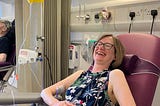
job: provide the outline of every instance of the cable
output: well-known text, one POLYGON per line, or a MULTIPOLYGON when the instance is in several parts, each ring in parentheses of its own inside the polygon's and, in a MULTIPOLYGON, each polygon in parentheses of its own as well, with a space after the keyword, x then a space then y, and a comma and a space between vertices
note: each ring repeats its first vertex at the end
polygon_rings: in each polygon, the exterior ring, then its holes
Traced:
POLYGON ((13 90, 11 90, 12 99, 13 101, 12 100, 13 104, 11 105, 16 106, 15 104, 16 104, 15 100, 15 96, 13 90))
POLYGON ((158 15, 158 14, 157 10, 151 10, 151 14, 153 18, 151 27, 150 34, 152 34, 154 21, 156 15, 158 15))
MULTIPOLYGON (((26 41, 27 38, 27 31, 28 31, 29 23, 31 19, 31 6, 32 6, 32 4, 30 5, 30 13, 29 13, 29 16, 26 22, 26 30, 25 30, 25 33, 23 33, 24 36, 23 36, 24 37, 22 43, 21 42, 20 49, 19 50, 22 49, 26 41)), ((23 32, 24 32, 24 27, 23 27, 23 32)), ((25 24, 23 23, 23 24, 25 24)), ((24 22, 24 21, 23 22, 24 22)))
POLYGON ((128 33, 130 33, 131 27, 133 20, 133 19, 135 16, 135 12, 130 12, 129 16, 131 17, 131 21, 129 26, 129 30, 128 33))
POLYGON ((46 57, 48 56, 44 54, 44 56, 47 60, 47 61, 49 68, 50 75, 51 81, 52 86, 53 84, 53 78, 51 70, 51 65, 48 57, 46 57))
MULTIPOLYGON (((29 23, 31 19, 31 8, 32 4, 30 4, 30 9, 29 7, 30 11, 29 10, 30 13, 28 17, 26 22, 26 26, 24 30, 24 25, 23 28, 23 39, 21 44, 20 45, 19 50, 22 49, 25 44, 27 37, 27 33, 29 25, 29 23)), ((17 77, 20 69, 20 65, 17 61, 15 68, 16 66, 15 75, 16 73, 17 77)), ((24 24, 25 25, 24 21, 23 22, 23 26, 24 24)), ((18 54, 19 56, 19 53, 18 54)), ((18 80, 18 79, 17 78, 17 80, 18 80)))

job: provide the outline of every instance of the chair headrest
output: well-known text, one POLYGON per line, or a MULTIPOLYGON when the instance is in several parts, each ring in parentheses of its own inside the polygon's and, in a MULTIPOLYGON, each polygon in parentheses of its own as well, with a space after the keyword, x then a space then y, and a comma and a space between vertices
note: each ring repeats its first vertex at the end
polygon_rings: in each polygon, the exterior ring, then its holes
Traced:
POLYGON ((140 33, 128 33, 124 34, 121 34, 117 36, 120 41, 121 41, 125 48, 126 54, 135 54, 139 57, 150 61, 157 65, 159 68, 160 66, 160 58, 159 60, 160 56, 159 54, 160 50, 160 37, 158 36, 148 34, 140 33))
POLYGON ((129 55, 125 55, 123 60, 122 63, 119 68, 127 75, 138 73, 153 73, 159 76, 160 74, 160 68, 156 66, 156 65, 151 62, 138 57, 137 55, 131 54, 129 55))
POLYGON ((131 55, 125 55, 123 59, 122 64, 121 63, 120 68, 125 74, 130 75, 136 67, 137 66, 137 62, 139 59, 137 55, 129 54, 131 55))

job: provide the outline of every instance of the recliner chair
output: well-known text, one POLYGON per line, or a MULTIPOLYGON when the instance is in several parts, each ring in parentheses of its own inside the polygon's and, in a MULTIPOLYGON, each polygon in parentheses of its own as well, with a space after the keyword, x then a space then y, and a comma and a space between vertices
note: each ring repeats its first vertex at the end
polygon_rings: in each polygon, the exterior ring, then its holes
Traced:
POLYGON ((120 69, 124 71, 126 78, 137 106, 152 106, 152 102, 154 97, 157 84, 160 74, 160 53, 159 55, 160 49, 160 38, 157 36, 148 34, 136 33, 128 33, 124 34, 121 34, 117 36, 120 40, 124 46, 126 50, 126 54, 120 67, 120 69))
POLYGON ((15 63, 16 65, 15 61, 16 59, 15 58, 16 54, 15 50, 16 52, 15 47, 15 45, 11 45, 11 46, 10 50, 11 48, 10 53, 7 57, 7 61, 5 62, 0 62, 0 90, 3 91, 3 90, 6 85, 5 85, 15 68, 15 63))
MULTIPOLYGON (((9 54, 7 56, 6 62, 0 62, 0 91, 4 91, 3 90, 6 85, 5 85, 6 83, 9 79, 11 75, 15 68, 16 62, 16 52, 15 37, 15 26, 13 25, 12 27, 7 34, 6 36, 6 38, 7 36, 10 41, 10 47, 11 45, 9 52, 9 54)), ((13 23, 14 24, 14 20, 13 23)))

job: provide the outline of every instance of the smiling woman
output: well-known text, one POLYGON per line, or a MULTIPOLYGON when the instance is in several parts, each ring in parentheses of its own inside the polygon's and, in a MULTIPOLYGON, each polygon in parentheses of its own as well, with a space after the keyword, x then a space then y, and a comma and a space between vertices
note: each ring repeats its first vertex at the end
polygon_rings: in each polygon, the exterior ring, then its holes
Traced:
POLYGON ((112 106, 114 103, 114 106, 120 105, 121 106, 135 106, 135 102, 123 73, 121 70, 117 69, 120 65, 123 59, 124 55, 124 48, 120 41, 117 38, 110 34, 106 35, 104 35, 99 38, 93 48, 93 60, 94 62, 92 66, 86 71, 80 70, 76 72, 64 79, 47 88, 46 88, 41 92, 41 96, 45 102, 49 105, 64 106, 76 106, 95 106, 99 105, 104 106, 112 106), (63 92, 66 91, 65 99, 64 101, 60 101, 56 97, 57 93, 57 89, 59 89, 59 87, 63 87, 63 92), (69 104, 65 104, 66 101, 69 104))

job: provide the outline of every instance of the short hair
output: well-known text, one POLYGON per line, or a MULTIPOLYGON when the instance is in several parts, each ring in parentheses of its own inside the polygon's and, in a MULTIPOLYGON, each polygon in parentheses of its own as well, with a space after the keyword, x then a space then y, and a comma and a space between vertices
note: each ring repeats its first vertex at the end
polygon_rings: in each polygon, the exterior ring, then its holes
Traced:
MULTIPOLYGON (((115 59, 111 64, 109 68, 112 69, 118 68, 121 64, 123 60, 125 54, 125 50, 124 47, 121 42, 117 37, 112 35, 113 34, 106 34, 102 36, 96 41, 98 42, 102 39, 106 37, 112 37, 113 38, 113 42, 115 51, 115 59)), ((93 53, 96 45, 93 46, 93 51, 92 51, 93 53)))
POLYGON ((12 28, 12 23, 9 21, 8 20, 0 19, 0 23, 4 23, 6 28, 8 29, 6 30, 10 30, 11 26, 12 28))

